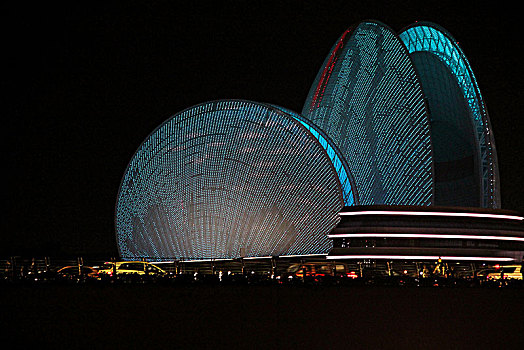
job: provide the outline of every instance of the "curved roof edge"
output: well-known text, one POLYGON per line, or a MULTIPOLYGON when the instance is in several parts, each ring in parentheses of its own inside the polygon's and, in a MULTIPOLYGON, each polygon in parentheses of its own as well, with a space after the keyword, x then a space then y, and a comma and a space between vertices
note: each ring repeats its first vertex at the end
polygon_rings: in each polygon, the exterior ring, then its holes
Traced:
MULTIPOLYGON (((410 71, 412 75, 411 80, 413 88, 419 91, 418 98, 420 102, 420 109, 423 114, 424 123, 427 124, 427 146, 429 159, 433 159, 433 148, 431 140, 429 127, 430 121, 429 114, 429 110, 415 65, 407 49, 398 35, 392 28, 382 22, 375 20, 363 20, 351 26, 338 38, 325 59, 310 89, 306 100, 302 110, 302 115, 316 125, 320 125, 317 120, 319 116, 315 112, 321 109, 325 99, 324 92, 328 91, 330 84, 334 84, 331 80, 335 79, 334 75, 342 57, 340 57, 351 40, 357 40, 357 30, 361 27, 376 27, 387 33, 396 43, 395 45, 399 54, 403 56, 407 62, 403 62, 410 66, 410 71)), ((434 200, 435 195, 434 186, 430 185, 427 191, 427 205, 431 205, 434 200)), ((434 184, 434 166, 433 162, 429 162, 427 172, 431 178, 429 181, 434 184)), ((323 124, 322 128, 335 140, 337 140, 323 124)), ((347 159, 348 163, 352 163, 352 159, 347 159)), ((361 195, 365 197, 362 191, 361 195)))
MULTIPOLYGON (((115 226, 116 224, 116 213, 118 209, 118 201, 120 197, 121 189, 129 169, 136 156, 146 141, 174 117, 192 109, 205 106, 211 104, 230 102, 241 102, 254 104, 273 109, 281 114, 283 113, 287 113, 291 120, 295 121, 299 127, 303 128, 310 134, 326 153, 333 165, 333 169, 337 177, 340 181, 340 176, 334 163, 325 146, 319 140, 304 123, 304 118, 292 111, 276 105, 244 99, 219 99, 217 100, 205 101, 186 108, 170 116, 149 133, 139 145, 130 158, 130 160, 126 166, 118 187, 117 198, 114 209, 115 213, 115 226)), ((356 188, 348 168, 347 163, 333 143, 326 135, 325 137, 326 143, 329 139, 329 144, 332 145, 332 149, 338 156, 345 170, 350 182, 350 193, 352 193, 351 197, 347 196, 343 186, 343 182, 341 182, 341 199, 345 206, 359 204, 356 194, 356 188), (353 199, 353 204, 345 204, 352 202, 349 198, 353 199)), ((315 130, 319 130, 315 125, 315 130)), ((323 131, 321 135, 325 135, 323 131)))
POLYGON ((308 94, 301 114, 306 115, 310 113, 315 109, 314 105, 319 104, 323 97, 324 92, 334 67, 337 60, 337 56, 347 40, 345 37, 350 38, 354 30, 359 24, 349 27, 337 40, 330 50, 327 56, 322 63, 321 70, 317 72, 317 74, 308 94))
POLYGON ((116 199, 114 223, 116 228, 115 232, 115 236, 118 249, 120 256, 125 255, 119 243, 118 216, 120 197, 121 199, 123 185, 125 184, 127 174, 134 165, 134 161, 137 155, 142 151, 144 146, 151 137, 157 133, 175 118, 193 110, 198 109, 200 114, 211 113, 222 108, 238 109, 242 110, 244 107, 259 106, 266 110, 267 114, 271 113, 276 117, 290 122, 297 130, 315 146, 321 156, 322 160, 327 166, 329 170, 329 177, 334 181, 333 186, 336 190, 336 200, 338 208, 331 208, 336 211, 346 205, 343 188, 335 179, 339 179, 340 174, 336 169, 334 162, 329 153, 327 148, 311 130, 311 128, 304 124, 299 118, 295 117, 294 112, 288 111, 284 108, 278 107, 274 105, 243 99, 220 99, 200 103, 186 108, 171 115, 150 132, 139 145, 131 157, 125 169, 124 174, 121 179, 116 199))
POLYGON ((449 68, 453 73, 462 91, 469 110, 472 116, 480 152, 480 159, 482 179, 482 196, 481 201, 483 207, 499 208, 501 207, 497 158, 494 138, 487 110, 475 77, 468 60, 456 40, 446 29, 432 22, 417 22, 405 27, 398 35, 410 53, 421 51, 429 52, 440 58, 449 68))
POLYGON ((274 108, 278 111, 286 113, 292 116, 296 120, 302 124, 321 145, 327 153, 334 167, 340 182, 345 206, 359 205, 358 195, 355 183, 348 164, 341 152, 332 140, 319 128, 306 118, 297 113, 286 108, 271 104, 267 106, 274 108))

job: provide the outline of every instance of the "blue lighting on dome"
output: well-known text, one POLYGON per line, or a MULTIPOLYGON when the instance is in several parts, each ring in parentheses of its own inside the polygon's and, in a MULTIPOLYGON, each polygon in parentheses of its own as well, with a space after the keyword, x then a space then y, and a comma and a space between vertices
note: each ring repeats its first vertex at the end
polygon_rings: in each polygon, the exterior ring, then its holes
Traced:
POLYGON ((410 27, 398 35, 406 46, 410 54, 421 51, 431 52, 436 55, 444 62, 448 65, 461 87, 474 119, 482 126, 483 122, 482 113, 482 101, 474 75, 464 54, 455 41, 450 39, 448 35, 432 26, 421 24, 410 27))
POLYGON ((337 222, 337 213, 345 204, 339 177, 343 171, 335 172, 333 158, 322 144, 291 115, 268 105, 244 100, 221 100, 195 106, 177 114, 162 124, 143 142, 130 162, 122 181, 116 208, 116 225, 118 244, 121 255, 129 258, 148 257, 156 258, 163 257, 194 259, 217 258, 236 258, 242 256, 267 256, 327 253, 332 245, 326 236, 337 222))
POLYGON ((476 130, 476 137, 479 150, 480 165, 482 181, 481 206, 485 207, 500 208, 500 192, 498 186, 498 165, 494 138, 489 119, 475 76, 466 57, 456 41, 442 28, 435 24, 420 22, 412 25, 398 35, 408 50, 410 54, 421 52, 429 52, 437 57, 448 66, 461 89, 476 130))
POLYGON ((352 179, 350 181, 349 168, 343 159, 344 159, 334 144, 320 128, 316 127, 309 121, 295 112, 281 107, 272 105, 272 106, 289 114, 303 125, 319 142, 326 151, 336 171, 342 188, 345 206, 351 206, 357 204, 352 186, 352 179))
POLYGON ((122 179, 117 199, 115 221, 118 248, 122 258, 229 259, 243 257, 325 254, 333 247, 328 235, 338 222, 338 213, 344 206, 363 205, 436 205, 439 201, 453 203, 465 201, 487 208, 500 208, 497 160, 493 135, 485 106, 469 63, 453 38, 437 25, 424 23, 414 24, 398 35, 388 26, 376 21, 365 21, 345 31, 332 48, 317 75, 300 114, 279 106, 243 100, 225 100, 206 102, 183 110, 164 122, 145 139, 130 161, 122 179))
POLYGON ((424 101, 424 95, 408 53, 402 43, 391 29, 380 23, 368 21, 344 32, 332 49, 318 73, 302 110, 302 115, 328 135, 348 163, 360 204, 367 204, 432 205, 433 185, 429 118, 424 101))

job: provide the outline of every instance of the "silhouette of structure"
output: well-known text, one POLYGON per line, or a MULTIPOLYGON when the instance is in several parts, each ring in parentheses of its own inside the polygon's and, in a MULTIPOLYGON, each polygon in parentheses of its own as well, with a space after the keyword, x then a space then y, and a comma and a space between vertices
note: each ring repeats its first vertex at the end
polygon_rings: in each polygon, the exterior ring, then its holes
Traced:
POLYGON ((344 206, 363 205, 457 206, 462 207, 500 208, 497 159, 493 135, 486 109, 470 65, 455 39, 443 29, 433 23, 416 23, 397 33, 379 21, 365 21, 347 30, 336 42, 316 77, 301 114, 270 104, 241 100, 212 101, 186 109, 166 121, 147 137, 132 158, 122 180, 116 206, 116 230, 120 255, 127 257, 171 257, 195 259, 210 259, 280 255, 327 254, 332 246, 327 236, 339 220, 337 215, 344 206))

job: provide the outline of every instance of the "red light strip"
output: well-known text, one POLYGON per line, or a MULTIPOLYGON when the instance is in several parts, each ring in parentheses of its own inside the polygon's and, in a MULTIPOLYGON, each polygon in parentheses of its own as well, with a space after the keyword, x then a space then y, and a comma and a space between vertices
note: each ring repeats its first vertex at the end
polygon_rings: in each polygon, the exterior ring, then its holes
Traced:
POLYGON ((325 258, 329 260, 350 259, 370 259, 405 260, 439 260, 437 259, 445 260, 468 261, 515 261, 515 258, 503 257, 475 257, 453 256, 422 256, 400 255, 341 255, 337 256, 328 256, 325 258))
POLYGON ((354 234, 329 234, 327 238, 364 238, 368 237, 381 238, 427 238, 450 239, 464 239, 497 240, 519 241, 524 242, 524 237, 498 236, 467 235, 445 234, 413 234, 391 233, 356 233, 354 234))
POLYGON ((315 93, 312 99, 310 111, 315 107, 319 107, 319 103, 321 102, 324 92, 337 60, 338 59, 339 51, 344 45, 344 41, 346 36, 352 29, 347 29, 341 37, 335 48, 332 52, 329 58, 328 62, 325 66, 318 84, 316 88, 315 93))
POLYGON ((522 221, 524 218, 519 216, 510 215, 494 214, 472 213, 443 212, 427 212, 405 211, 356 211, 354 212, 340 212, 339 215, 344 216, 372 215, 390 215, 419 216, 432 216, 455 217, 485 218, 500 219, 517 220, 522 221))

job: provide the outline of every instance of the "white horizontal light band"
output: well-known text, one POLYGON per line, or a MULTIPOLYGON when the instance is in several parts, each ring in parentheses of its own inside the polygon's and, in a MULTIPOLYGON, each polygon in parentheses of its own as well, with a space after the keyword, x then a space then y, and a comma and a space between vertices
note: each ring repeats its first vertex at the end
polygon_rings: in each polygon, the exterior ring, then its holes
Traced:
POLYGON ((366 211, 344 212, 340 212, 339 215, 344 216, 374 215, 395 215, 418 216, 432 216, 455 217, 485 218, 500 219, 518 220, 520 221, 524 219, 523 217, 511 215, 494 214, 480 213, 468 213, 446 212, 433 212, 401 211, 380 211, 366 211))
POLYGON ((356 233, 354 234, 332 234, 328 235, 328 238, 365 238, 369 237, 376 238, 427 238, 450 239, 465 239, 488 240, 496 240, 519 241, 524 242, 524 237, 500 236, 474 235, 439 234, 410 234, 388 233, 356 233))
POLYGON ((399 260, 437 260, 439 259, 444 260, 477 261, 514 261, 514 258, 504 257, 475 257, 453 256, 422 256, 400 255, 340 255, 336 256, 329 256, 325 257, 329 260, 348 259, 376 259, 399 260))
POLYGON ((235 259, 196 259, 192 260, 181 260, 178 262, 185 263, 194 263, 207 262, 211 262, 228 261, 232 261, 235 259))
MULTIPOLYGON (((229 261, 233 261, 236 259, 195 259, 193 260, 181 260, 180 262, 186 263, 199 262, 210 262, 229 261)), ((302 255, 282 255, 277 257, 282 258, 291 258, 308 257, 312 257, 316 256, 323 257, 327 255, 328 254, 304 254, 302 255)), ((268 259, 270 259, 274 257, 272 256, 264 256, 256 257, 258 256, 254 256, 252 257, 244 257, 241 259, 246 260, 268 259)), ((163 262, 166 263, 168 262, 163 262)))
POLYGON ((322 256, 327 256, 327 254, 305 254, 303 255, 282 255, 278 257, 281 258, 290 258, 305 257, 322 256))

